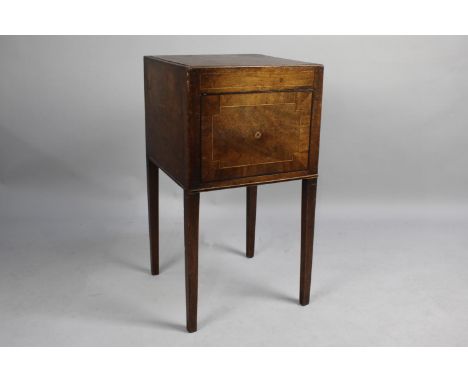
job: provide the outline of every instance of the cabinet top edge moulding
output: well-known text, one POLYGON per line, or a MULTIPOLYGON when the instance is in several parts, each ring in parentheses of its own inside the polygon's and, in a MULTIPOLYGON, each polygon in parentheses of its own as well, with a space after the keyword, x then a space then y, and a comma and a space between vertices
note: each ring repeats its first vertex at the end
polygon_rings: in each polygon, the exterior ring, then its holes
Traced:
POLYGON ((301 66, 314 66, 323 67, 323 65, 315 63, 311 63, 295 60, 287 59, 259 54, 214 54, 210 55, 169 55, 147 56, 144 57, 153 60, 164 61, 173 64, 183 66, 190 69, 193 68, 206 68, 251 67, 285 67, 290 66, 294 67, 301 66))

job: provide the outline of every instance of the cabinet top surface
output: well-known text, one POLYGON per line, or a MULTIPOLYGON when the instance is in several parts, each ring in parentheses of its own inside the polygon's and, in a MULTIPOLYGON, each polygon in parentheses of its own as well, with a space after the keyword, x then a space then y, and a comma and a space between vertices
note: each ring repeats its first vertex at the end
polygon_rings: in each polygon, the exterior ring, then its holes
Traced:
POLYGON ((257 54, 227 54, 225 55, 173 55, 147 56, 149 58, 161 61, 164 61, 188 67, 200 68, 207 67, 258 67, 281 66, 322 66, 318 64, 304 62, 257 54))

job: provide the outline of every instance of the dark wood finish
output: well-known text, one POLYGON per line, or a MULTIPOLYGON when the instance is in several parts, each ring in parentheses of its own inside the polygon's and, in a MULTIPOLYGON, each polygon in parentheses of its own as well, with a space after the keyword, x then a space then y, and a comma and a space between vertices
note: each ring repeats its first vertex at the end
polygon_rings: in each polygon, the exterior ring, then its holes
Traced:
POLYGON ((230 185, 231 181, 236 184, 261 184, 265 176, 270 176, 269 181, 294 179, 299 176, 310 177, 317 174, 318 137, 320 116, 322 65, 258 55, 202 56, 145 56, 145 83, 146 119, 148 154, 156 165, 186 190, 220 189, 230 185), (228 158, 220 158, 220 165, 226 159, 235 166, 236 159, 232 154, 239 146, 243 139, 251 149, 242 153, 241 166, 217 170, 217 158, 209 164, 209 155, 219 153, 224 146, 232 151, 228 158), (212 115, 215 121, 214 134, 210 128, 209 113, 213 113, 213 105, 219 101, 220 109, 219 116, 212 115), (216 126, 227 126, 233 131, 228 132, 223 143, 223 134, 216 126), (228 124, 230 116, 251 124, 228 124), (259 138, 255 138, 256 126, 265 130, 259 138), (216 140, 216 146, 210 150, 209 143, 210 136, 216 140), (273 163, 258 162, 272 156, 273 163), (287 127, 291 128, 290 135, 284 133, 287 127), (254 161, 250 165, 244 161, 249 158, 254 161), (264 106, 264 102, 273 104, 264 106), (253 136, 247 134, 250 130, 253 136))
POLYGON ((147 159, 147 183, 148 205, 149 234, 150 242, 150 253, 151 275, 159 275, 159 171, 156 165, 149 159, 147 159))
POLYGON ((322 107, 323 74, 323 67, 317 67, 316 72, 313 96, 312 112, 312 116, 310 130, 310 142, 309 146, 310 148, 309 159, 309 173, 318 174, 319 147, 320 135, 321 111, 322 107))
POLYGON ((184 210, 187 318, 187 331, 192 332, 197 330, 197 292, 199 192, 247 186, 246 256, 251 258, 254 254, 257 185, 292 180, 302 180, 301 280, 300 301, 303 306, 309 302, 312 259, 316 180, 318 176, 318 163, 323 75, 322 65, 260 55, 161 56, 148 56, 144 58, 146 127, 146 145, 151 256, 151 274, 159 273, 158 244, 158 168, 162 170, 184 189, 184 210))
POLYGON ((185 267, 186 289, 186 323, 188 332, 195 332, 197 329, 197 309, 198 287, 198 247, 199 225, 199 193, 192 193, 184 190, 184 226, 185 248, 185 267))
POLYGON ((168 62, 177 65, 192 68, 218 68, 233 67, 237 68, 242 67, 262 67, 301 66, 311 66, 318 65, 310 63, 294 60, 275 57, 258 54, 225 54, 221 55, 173 55, 151 56, 149 57, 159 60, 168 62))
POLYGON ((247 186, 246 189, 246 257, 251 258, 254 256, 255 242, 256 211, 257 201, 257 186, 247 186))
POLYGON ((202 157, 202 181, 222 180, 259 175, 290 172, 300 170, 306 170, 308 166, 310 118, 312 96, 310 92, 256 92, 258 93, 211 95, 202 97, 201 143, 202 157))
POLYGON ((317 181, 306 179, 302 181, 302 195, 301 218, 301 250, 300 273, 300 295, 299 300, 301 305, 308 305, 310 298, 311 274, 312 269, 313 247, 315 213, 316 195, 316 189, 317 181))
POLYGON ((182 67, 155 60, 145 59, 144 63, 145 75, 146 132, 147 154, 155 164, 184 188, 187 184, 187 176, 186 167, 188 162, 187 157, 188 152, 186 142, 187 138, 188 112, 188 91, 186 70, 182 67))
POLYGON ((297 89, 308 89, 313 87, 314 81, 314 68, 306 66, 299 69, 296 67, 267 67, 231 68, 199 69, 200 81, 200 90, 204 93, 221 93, 244 92, 297 89))
POLYGON ((186 143, 186 147, 188 151, 188 160, 186 169, 189 189, 194 190, 201 187, 201 103, 201 94, 199 88, 199 76, 194 71, 188 70, 189 95, 188 130, 186 143))

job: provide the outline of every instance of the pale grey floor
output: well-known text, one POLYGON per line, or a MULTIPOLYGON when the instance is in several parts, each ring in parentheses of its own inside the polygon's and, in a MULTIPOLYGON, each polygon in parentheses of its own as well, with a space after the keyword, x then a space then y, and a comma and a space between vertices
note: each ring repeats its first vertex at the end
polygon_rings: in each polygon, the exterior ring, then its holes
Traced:
POLYGON ((92 345, 208 346, 231 345, 266 345, 397 346, 468 345, 468 234, 467 209, 458 206, 390 205, 330 205, 318 203, 311 304, 307 307, 298 306, 300 207, 300 182, 293 185, 274 185, 259 189, 256 256, 253 260, 244 258, 244 189, 225 191, 201 196, 199 295, 199 331, 193 335, 184 332, 185 317, 182 212, 182 194, 174 185, 161 201, 161 274, 157 278, 149 275, 148 246, 144 194, 139 200, 92 202, 93 198, 62 196, 36 192, 4 189, 3 195, 17 215, 2 217, 0 231, 0 345, 92 345), (275 203, 276 195, 287 191, 279 203, 275 203))

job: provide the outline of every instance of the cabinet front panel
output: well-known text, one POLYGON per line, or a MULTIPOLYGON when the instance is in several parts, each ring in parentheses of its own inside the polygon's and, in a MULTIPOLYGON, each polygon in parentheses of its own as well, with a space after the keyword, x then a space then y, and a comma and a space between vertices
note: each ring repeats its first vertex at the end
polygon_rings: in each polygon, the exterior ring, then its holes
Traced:
POLYGON ((311 91, 289 91, 287 92, 260 92, 256 93, 207 95, 202 96, 202 116, 201 121, 202 181, 205 182, 302 170, 308 169, 309 142, 312 96, 311 91))
POLYGON ((207 93, 218 93, 237 92, 256 91, 279 90, 286 90, 294 88, 312 88, 314 84, 315 72, 313 67, 266 67, 262 68, 223 68, 200 70, 200 91, 207 93))

